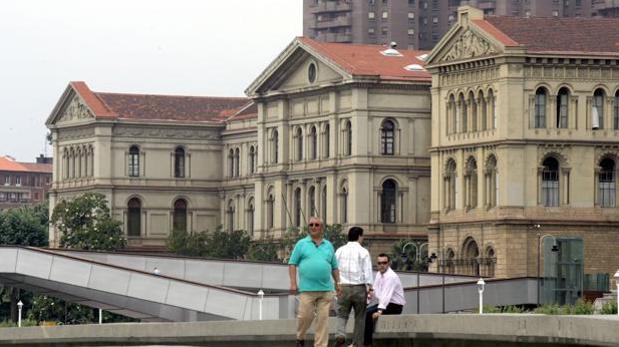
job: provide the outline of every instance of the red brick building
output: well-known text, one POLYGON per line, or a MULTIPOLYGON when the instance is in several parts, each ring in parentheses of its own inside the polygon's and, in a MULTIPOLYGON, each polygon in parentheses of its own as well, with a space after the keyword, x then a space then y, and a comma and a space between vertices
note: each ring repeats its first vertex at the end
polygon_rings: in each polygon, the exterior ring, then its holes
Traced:
POLYGON ((35 205, 45 201, 47 193, 51 185, 52 177, 52 166, 51 159, 40 156, 35 163, 16 162, 13 158, 6 156, 0 156, 0 210, 18 207, 25 205, 35 205))

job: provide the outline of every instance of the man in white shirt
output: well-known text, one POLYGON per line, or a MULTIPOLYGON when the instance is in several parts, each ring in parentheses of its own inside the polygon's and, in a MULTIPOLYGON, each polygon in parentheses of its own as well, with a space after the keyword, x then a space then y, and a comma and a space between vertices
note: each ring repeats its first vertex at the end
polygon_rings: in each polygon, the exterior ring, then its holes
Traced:
POLYGON ((378 271, 375 278, 373 287, 369 297, 378 301, 378 303, 369 307, 366 312, 364 346, 372 346, 372 336, 374 331, 375 321, 382 315, 396 315, 401 314, 406 301, 405 301, 403 288, 400 280, 398 276, 390 267, 390 259, 387 254, 381 253, 377 258, 378 271))
POLYGON ((337 259, 340 276, 340 284, 338 294, 338 322, 336 336, 336 347, 344 346, 346 338, 346 333, 345 328, 352 308, 355 312, 354 322, 355 321, 352 341, 356 346, 361 347, 364 341, 364 332, 365 316, 367 304, 367 295, 372 286, 372 275, 371 258, 368 251, 360 245, 363 239, 363 229, 359 227, 351 227, 348 232, 348 243, 342 247, 338 248, 335 254, 337 259))

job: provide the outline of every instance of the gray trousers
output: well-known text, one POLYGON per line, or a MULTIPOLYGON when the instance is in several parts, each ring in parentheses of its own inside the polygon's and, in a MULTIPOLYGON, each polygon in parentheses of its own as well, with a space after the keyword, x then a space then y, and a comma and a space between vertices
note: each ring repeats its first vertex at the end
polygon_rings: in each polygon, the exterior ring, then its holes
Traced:
POLYGON ((342 296, 338 298, 337 331, 335 336, 341 336, 345 337, 346 333, 345 329, 351 310, 354 309, 354 329, 352 338, 352 342, 358 347, 362 347, 364 343, 365 314, 367 305, 367 293, 365 285, 358 285, 354 286, 342 286, 342 296))

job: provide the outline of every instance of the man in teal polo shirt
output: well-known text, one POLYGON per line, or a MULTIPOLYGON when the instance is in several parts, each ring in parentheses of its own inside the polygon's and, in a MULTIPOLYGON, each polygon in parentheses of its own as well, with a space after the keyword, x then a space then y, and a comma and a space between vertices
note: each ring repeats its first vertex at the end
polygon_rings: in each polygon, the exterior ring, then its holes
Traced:
POLYGON ((329 309, 333 296, 334 289, 339 290, 339 274, 333 245, 323 238, 324 232, 322 221, 316 217, 311 217, 309 221, 309 235, 297 242, 291 255, 289 262, 290 290, 293 295, 299 292, 299 302, 297 318, 297 347, 304 347, 305 334, 316 317, 314 347, 328 347, 328 325, 329 309), (299 276, 299 284, 297 287, 297 271, 299 276), (333 276, 334 282, 330 280, 333 276))

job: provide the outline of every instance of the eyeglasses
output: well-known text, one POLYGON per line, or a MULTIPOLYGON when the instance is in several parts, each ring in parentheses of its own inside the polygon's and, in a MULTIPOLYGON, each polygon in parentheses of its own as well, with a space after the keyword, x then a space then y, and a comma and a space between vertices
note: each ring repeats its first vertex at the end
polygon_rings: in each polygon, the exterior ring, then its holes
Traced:
POLYGON ((390 262, 386 261, 378 261, 377 264, 380 265, 386 265, 390 262))
POLYGON ((322 225, 319 223, 309 223, 308 226, 311 227, 318 227, 322 225))

